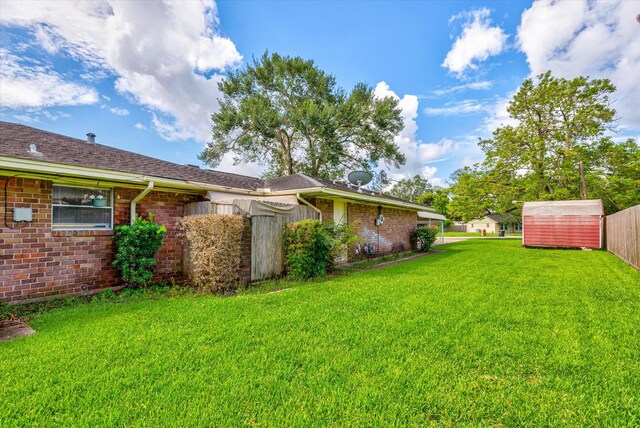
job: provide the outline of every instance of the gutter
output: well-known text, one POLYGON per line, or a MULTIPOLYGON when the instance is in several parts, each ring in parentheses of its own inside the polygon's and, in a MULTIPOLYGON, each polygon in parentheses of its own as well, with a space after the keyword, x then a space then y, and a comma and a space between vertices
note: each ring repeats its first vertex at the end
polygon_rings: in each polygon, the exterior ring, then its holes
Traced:
POLYGON ((154 186, 154 182, 153 181, 149 181, 147 187, 138 195, 131 201, 130 206, 130 222, 132 225, 135 221, 136 215, 136 204, 142 199, 149 193, 153 190, 154 186))
POLYGON ((306 205, 310 207, 318 213, 319 217, 319 221, 322 222, 322 213, 318 208, 314 206, 309 202, 303 198, 301 197, 299 193, 296 193, 296 198, 300 201, 304 203, 306 205))
POLYGON ((432 212, 436 213, 434 208, 407 202, 387 199, 368 194, 369 193, 357 193, 332 189, 324 187, 317 187, 315 188, 311 188, 295 189, 269 192, 268 195, 287 195, 296 194, 297 197, 302 194, 316 194, 320 193, 328 195, 341 197, 347 199, 357 200, 374 204, 379 205, 405 208, 418 211, 432 212))
POLYGON ((43 174, 63 175, 77 178, 98 180, 104 182, 114 181, 121 182, 129 182, 135 184, 146 184, 146 180, 150 180, 157 184, 171 188, 197 190, 210 190, 252 195, 264 195, 264 192, 255 191, 225 186, 197 182, 195 181, 172 179, 118 171, 67 165, 41 161, 4 156, 0 156, 0 171, 4 168, 14 170, 30 172, 35 176, 43 174))
POLYGON ((64 175, 76 178, 91 179, 104 182, 113 181, 129 182, 133 184, 142 185, 151 181, 156 185, 175 189, 208 190, 256 196, 294 195, 320 193, 387 206, 407 208, 418 211, 435 212, 432 208, 408 202, 397 201, 379 197, 365 192, 361 193, 337 190, 322 186, 319 181, 308 178, 318 187, 285 190, 279 191, 258 191, 184 180, 172 179, 118 171, 76 166, 5 156, 0 156, 0 171, 4 168, 31 172, 36 176, 43 173, 64 175))

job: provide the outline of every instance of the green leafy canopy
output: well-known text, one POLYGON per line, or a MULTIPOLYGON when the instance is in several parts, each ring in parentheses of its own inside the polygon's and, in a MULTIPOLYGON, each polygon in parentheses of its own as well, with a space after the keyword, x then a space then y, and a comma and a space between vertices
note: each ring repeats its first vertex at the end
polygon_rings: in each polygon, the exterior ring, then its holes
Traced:
POLYGON ((557 78, 547 72, 538 76, 537 81, 527 78, 509 104, 508 113, 517 124, 500 126, 493 133, 493 138, 481 140, 480 145, 486 156, 484 162, 473 167, 467 167, 459 173, 451 189, 453 196, 449 209, 453 214, 466 220, 483 215, 486 211, 507 212, 518 208, 519 201, 580 199, 584 197, 579 167, 583 166, 588 197, 603 199, 607 214, 640 203, 640 147, 632 140, 615 144, 610 135, 615 129, 616 113, 612 106, 611 94, 616 90, 608 79, 591 79, 582 76, 571 79, 557 78))
POLYGON ((432 187, 426 178, 424 178, 419 175, 415 175, 414 177, 407 179, 401 179, 394 184, 388 192, 392 196, 413 202, 417 202, 420 197, 426 193, 431 191, 432 187))
POLYGON ((393 140, 403 126, 397 99, 391 98, 376 98, 372 88, 362 83, 357 84, 349 94, 336 85, 335 78, 316 67, 313 62, 299 58, 266 53, 241 70, 231 73, 218 85, 224 97, 220 103, 220 110, 212 116, 213 126, 212 140, 200 155, 200 159, 213 167, 218 166, 226 153, 234 153, 234 164, 253 162, 267 166, 266 177, 303 173, 327 179, 343 178, 346 172, 357 169, 371 170, 382 161, 397 166, 405 163, 405 158, 393 140))

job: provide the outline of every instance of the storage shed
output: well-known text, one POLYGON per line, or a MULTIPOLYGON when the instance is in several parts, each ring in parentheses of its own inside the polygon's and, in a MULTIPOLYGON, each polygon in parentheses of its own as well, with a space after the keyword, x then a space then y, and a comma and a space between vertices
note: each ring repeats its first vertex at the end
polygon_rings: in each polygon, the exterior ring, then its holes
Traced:
POLYGON ((592 200, 547 201, 539 202, 525 202, 522 209, 523 227, 523 245, 537 247, 584 248, 603 248, 603 226, 604 212, 602 200, 592 200))

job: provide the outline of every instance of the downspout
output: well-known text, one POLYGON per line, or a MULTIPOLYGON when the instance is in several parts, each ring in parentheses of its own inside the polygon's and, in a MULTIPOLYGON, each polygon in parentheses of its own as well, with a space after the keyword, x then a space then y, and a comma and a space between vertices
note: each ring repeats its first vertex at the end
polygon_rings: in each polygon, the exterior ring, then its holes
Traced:
POLYGON ((297 199, 302 202, 306 205, 310 207, 318 213, 319 217, 319 221, 322 222, 322 213, 318 208, 314 206, 309 202, 301 197, 299 193, 297 193, 296 196, 297 199))
POLYGON ((130 206, 130 223, 133 224, 135 220, 136 216, 136 204, 142 199, 150 192, 151 192, 154 187, 154 183, 153 181, 149 181, 147 187, 138 195, 131 201, 130 206))

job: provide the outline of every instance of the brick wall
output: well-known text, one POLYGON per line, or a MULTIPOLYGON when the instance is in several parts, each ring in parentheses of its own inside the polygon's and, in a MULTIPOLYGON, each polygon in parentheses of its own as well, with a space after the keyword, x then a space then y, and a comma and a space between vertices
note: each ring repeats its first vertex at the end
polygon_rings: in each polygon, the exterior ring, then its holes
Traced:
POLYGON ((328 199, 316 198, 306 198, 309 202, 321 211, 323 221, 334 221, 334 207, 333 200, 328 199))
POLYGON ((375 224, 375 220, 378 214, 378 206, 370 205, 347 203, 347 216, 349 224, 354 224, 356 233, 365 240, 349 249, 348 261, 357 260, 368 257, 363 250, 365 244, 373 245, 379 255, 402 252, 411 250, 413 246, 411 237, 417 226, 417 215, 415 211, 383 207, 381 212, 385 218, 383 224, 378 228, 375 224), (355 251, 358 245, 361 252, 355 251))
MULTIPOLYGON (((32 207, 34 220, 21 229, 12 229, 5 226, 4 203, 0 207, 0 301, 26 301, 53 296, 89 293, 97 289, 118 285, 117 273, 111 266, 113 252, 112 231, 64 231, 51 229, 52 214, 51 203, 53 182, 46 180, 16 177, 10 180, 7 190, 7 215, 9 226, 13 226, 12 217, 13 207, 32 207)), ((154 214, 155 221, 167 227, 164 244, 158 254, 156 272, 159 278, 167 278, 180 275, 182 271, 182 247, 174 223, 183 216, 183 204, 199 200, 199 196, 153 191, 138 203, 136 211, 140 215, 154 214)), ((114 193, 114 225, 129 223, 130 201, 140 193, 140 189, 115 188, 114 193)), ((0 176, 0 190, 4 199, 5 184, 8 177, 0 176)))

